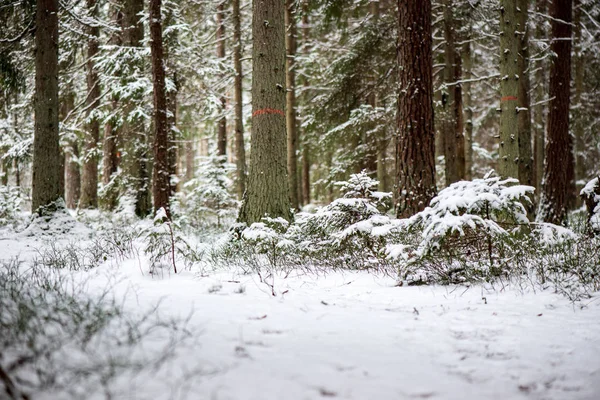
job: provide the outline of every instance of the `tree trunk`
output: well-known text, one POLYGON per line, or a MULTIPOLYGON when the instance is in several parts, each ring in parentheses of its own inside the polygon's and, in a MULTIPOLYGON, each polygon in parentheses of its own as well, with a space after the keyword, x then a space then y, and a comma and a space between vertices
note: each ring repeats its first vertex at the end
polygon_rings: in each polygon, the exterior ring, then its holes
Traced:
POLYGON ((63 172, 60 167, 59 130, 58 110, 58 0, 37 0, 35 46, 35 66, 36 70, 34 106, 35 113, 32 181, 32 212, 42 212, 37 209, 60 199, 60 176, 63 172))
POLYGON ((571 45, 572 27, 570 23, 572 18, 572 0, 554 0, 551 6, 551 21, 552 33, 551 52, 556 55, 553 61, 550 71, 550 98, 552 98, 549 111, 547 133, 546 156, 544 183, 539 216, 542 220, 556 224, 560 224, 566 221, 570 199, 573 195, 572 188, 574 177, 574 163, 572 138, 569 133, 570 78, 571 58, 571 45))
MULTIPOLYGON (((65 158, 64 169, 65 193, 65 201, 67 208, 73 209, 77 208, 79 202, 81 191, 80 156, 80 148, 77 137, 73 134, 67 134, 66 139, 67 145, 64 149, 65 158)), ((70 87, 60 96, 59 115, 59 120, 64 121, 74 108, 75 104, 75 94, 70 87)))
MULTIPOLYGON (((177 141, 177 119, 178 105, 177 101, 178 87, 177 77, 173 73, 173 81, 176 87, 175 89, 167 93, 167 108, 168 112, 167 121, 168 143, 168 166, 169 178, 170 196, 174 196, 177 191, 179 178, 177 169, 179 156, 179 147, 177 141)), ((164 59, 168 58, 167 54, 164 59)))
MULTIPOLYGON (((305 134, 301 139, 302 145, 302 173, 301 178, 302 198, 304 204, 309 204, 311 200, 310 179, 310 161, 309 142, 305 134)), ((303 41, 306 47, 309 40, 310 34, 308 0, 304 0, 302 3, 302 33, 303 41)), ((303 83, 305 90, 305 93, 308 93, 306 89, 309 85, 308 79, 305 76, 303 83)))
POLYGON ((460 67, 460 58, 457 54, 455 42, 455 25, 453 13, 453 4, 452 0, 445 0, 444 3, 444 71, 443 76, 445 85, 443 90, 442 99, 443 110, 442 121, 442 132, 444 139, 445 179, 447 186, 464 178, 464 138, 462 130, 462 90, 459 84, 453 84, 459 79, 461 74, 460 67))
MULTIPOLYGON (((546 63, 542 60, 538 60, 536 67, 535 81, 537 85, 535 90, 536 102, 542 102, 533 109, 534 113, 534 126, 533 126, 535 137, 534 141, 535 183, 537 198, 540 198, 542 186, 542 179, 544 172, 545 144, 545 111, 546 103, 543 102, 546 93, 545 89, 546 75, 546 63)), ((536 0, 536 11, 540 14, 547 14, 547 0, 536 0)), ((537 40, 542 40, 546 38, 545 28, 543 24, 538 24, 536 31, 536 36, 537 40)))
POLYGON ((241 58, 242 54, 241 29, 240 0, 232 0, 233 16, 233 58, 235 74, 234 80, 235 124, 235 142, 236 164, 236 183, 238 200, 242 200, 246 186, 246 160, 244 139, 242 83, 243 75, 241 58))
MULTIPOLYGON (((83 157, 83 161, 81 183, 81 195, 79 203, 79 208, 97 208, 98 204, 97 188, 98 186, 98 165, 97 144, 99 140, 99 121, 94 115, 99 106, 100 88, 99 77, 95 67, 95 58, 99 51, 99 26, 86 26, 88 38, 87 59, 86 63, 87 83, 87 89, 88 93, 86 103, 89 122, 87 128, 83 157)), ((97 14, 97 0, 87 0, 87 6, 90 16, 95 17, 97 14)))
POLYGON ((165 85, 165 71, 163 55, 162 25, 161 8, 161 0, 150 0, 150 29, 153 84, 154 116, 154 147, 153 190, 154 210, 157 211, 162 207, 170 218, 170 206, 169 199, 171 190, 170 185, 170 176, 168 154, 169 139, 167 115, 167 103, 165 85))
MULTIPOLYGON (((457 83, 454 87, 454 108, 453 106, 455 123, 455 137, 457 152, 457 171, 459 180, 464 180, 466 175, 465 170, 466 169, 465 152, 464 123, 462 92, 462 83, 457 83)), ((462 78, 463 71, 462 70, 462 58, 455 46, 455 53, 454 60, 455 58, 454 73, 454 82, 459 82, 462 78)))
MULTIPOLYGON (((114 178, 114 176, 117 172, 119 164, 119 157, 118 148, 120 132, 120 128, 116 117, 113 117, 106 122, 104 126, 103 151, 103 163, 102 182, 104 187, 108 186, 114 178)), ((103 204, 108 210, 112 210, 117 206, 118 188, 113 184, 108 190, 104 189, 103 204)), ((114 20, 116 25, 121 27, 123 24, 123 15, 115 6, 112 10, 114 20)), ((122 45, 121 33, 113 33, 109 41, 110 45, 118 46, 122 45)), ((118 109, 118 100, 115 95, 111 100, 111 107, 113 113, 118 109)))
POLYGON ((297 176, 297 132, 296 111, 295 104, 296 100, 295 91, 295 70, 296 40, 296 24, 295 20, 296 14, 295 0, 286 0, 285 24, 286 28, 286 84, 287 88, 286 99, 287 156, 287 164, 290 194, 290 201, 294 211, 299 209, 297 176))
POLYGON ((398 62, 399 79, 398 112, 397 119, 398 129, 396 147, 396 213, 399 218, 407 217, 424 209, 436 194, 435 175, 435 137, 433 115, 432 61, 431 0, 398 0, 399 31, 398 62))
MULTIPOLYGON (((575 58, 574 75, 575 73, 574 81, 575 87, 573 107, 575 147, 575 159, 576 165, 575 174, 576 182, 580 183, 577 188, 576 194, 577 194, 585 183, 586 179, 585 150, 586 150, 584 134, 584 123, 582 110, 584 106, 582 102, 582 95, 584 92, 584 74, 585 70, 584 59, 582 48, 581 6, 581 0, 574 0, 574 34, 575 38, 574 45, 575 46, 574 53, 575 58)), ((577 195, 576 198, 581 199, 577 195)))
POLYGON ((519 38, 521 39, 520 44, 520 51, 518 59, 518 104, 519 110, 517 115, 518 119, 519 166, 519 180, 522 185, 534 186, 534 174, 532 146, 530 99, 529 52, 528 6, 530 0, 518 0, 517 6, 519 38))
POLYGON ((519 25, 516 0, 500 0, 500 25, 501 29, 500 42, 500 91, 501 95, 500 108, 501 112, 500 119, 500 139, 498 172, 504 178, 512 177, 518 179, 519 175, 518 115, 517 111, 519 103, 518 96, 518 85, 519 71, 518 67, 519 49, 519 41, 518 37, 519 25))
MULTIPOLYGON (((226 111, 226 98, 224 94, 220 97, 221 109, 221 117, 218 122, 217 143, 217 156, 225 156, 227 152, 227 126, 225 113, 226 111)), ((224 13, 224 3, 222 0, 217 6, 216 20, 217 28, 216 34, 217 52, 217 58, 224 63, 225 53, 225 36, 224 13)))
MULTIPOLYGON (((464 111, 465 115, 465 165, 465 179, 469 180, 473 180, 473 104, 471 82, 466 81, 463 86, 464 111)), ((471 49, 470 37, 465 42, 463 49, 463 62, 464 78, 467 80, 472 79, 473 55, 471 49)))
MULTIPOLYGON (((133 189, 135 197, 135 212, 138 217, 145 217, 151 210, 151 203, 149 187, 148 156, 149 156, 148 139, 143 125, 143 121, 136 117, 131 115, 133 108, 133 103, 126 107, 127 118, 124 124, 124 134, 126 141, 126 151, 127 155, 126 164, 127 178, 129 182, 125 182, 129 187, 126 189, 133 189)), ((144 8, 144 4, 143 0, 124 0, 123 16, 125 45, 132 47, 141 47, 143 43, 144 33, 144 26, 140 19, 140 13, 142 13, 144 8)), ((141 70, 142 65, 135 65, 134 68, 141 70)), ((139 101, 138 97, 130 100, 133 101, 139 101)))
POLYGON ((266 215, 270 217, 282 217, 290 222, 291 218, 286 160, 286 137, 285 102, 286 98, 285 83, 285 24, 284 20, 285 4, 279 0, 254 0, 253 5, 253 22, 252 26, 253 42, 253 69, 252 92, 253 121, 251 142, 252 146, 252 154, 247 188, 238 220, 249 224, 259 221, 266 215))

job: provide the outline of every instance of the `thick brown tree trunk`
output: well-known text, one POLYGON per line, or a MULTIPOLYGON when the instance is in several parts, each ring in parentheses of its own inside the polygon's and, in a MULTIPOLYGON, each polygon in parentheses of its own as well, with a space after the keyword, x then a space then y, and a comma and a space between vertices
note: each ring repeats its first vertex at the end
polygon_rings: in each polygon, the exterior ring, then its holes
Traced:
POLYGON ((546 156, 544 183, 539 216, 542 220, 556 224, 560 224, 566 221, 568 209, 573 196, 572 186, 574 178, 574 168, 573 145, 569 130, 570 80, 571 57, 572 17, 572 0, 554 0, 551 6, 551 17, 552 35, 551 50, 556 56, 553 60, 550 71, 550 98, 552 98, 549 111, 547 131, 546 156))
POLYGON ((37 212, 39 208, 47 205, 59 199, 61 190, 60 186, 62 170, 60 163, 58 105, 58 0, 37 0, 35 46, 35 70, 36 68, 34 107, 35 114, 34 131, 32 185, 32 212, 37 212))
POLYGON ((280 0, 254 0, 252 29, 253 41, 253 53, 252 57, 253 67, 252 94, 253 119, 251 140, 252 152, 247 188, 240 211, 239 220, 248 224, 259 221, 266 215, 270 217, 281 217, 289 221, 291 217, 287 171, 285 103, 286 98, 285 81, 285 3, 280 0))
POLYGON ((286 99, 286 119, 287 141, 287 164, 291 206, 296 210, 300 209, 299 208, 297 174, 297 135, 295 82, 295 70, 296 40, 296 24, 295 20, 296 14, 295 0, 286 0, 285 24, 286 26, 286 81, 287 90, 286 99))
POLYGON ((150 17, 151 54, 152 62, 154 113, 154 147, 153 190, 154 210, 157 211, 162 207, 170 218, 170 206, 169 199, 171 190, 170 185, 170 178, 168 154, 169 138, 167 116, 167 104, 165 84, 165 71, 163 53, 162 26, 161 7, 161 0, 150 0, 150 5, 149 9, 150 17))
POLYGON ((444 138, 445 180, 447 186, 464 178, 464 149, 462 129, 459 131, 457 115, 462 112, 460 104, 461 100, 457 96, 460 92, 460 88, 453 84, 457 79, 457 58, 455 40, 455 32, 452 0, 444 0, 444 68, 443 77, 445 85, 442 96, 443 115, 442 116, 442 134, 444 138))
MULTIPOLYGON (((97 150, 100 130, 99 121, 94 114, 99 106, 100 88, 99 77, 95 67, 95 58, 99 51, 99 27, 96 25, 86 27, 88 38, 87 59, 86 63, 87 85, 87 96, 86 103, 89 122, 86 131, 82 170, 81 185, 81 195, 79 203, 79 208, 97 208, 98 204, 98 159, 97 150)), ((86 4, 89 11, 90 16, 95 17, 97 14, 97 0, 87 0, 86 4)))
POLYGON ((431 0, 398 0, 399 36, 398 56, 399 74, 399 89, 397 122, 398 126, 396 149, 396 212, 398 217, 407 217, 424 209, 436 194, 435 173, 435 137, 433 115, 432 60, 432 43, 431 0))
POLYGON ((235 143, 236 165, 236 183, 238 199, 242 200, 246 186, 246 162, 243 119, 243 107, 242 84, 243 75, 242 66, 241 20, 240 7, 240 0, 232 0, 233 22, 233 58, 235 74, 234 81, 234 99, 235 107, 234 111, 235 119, 235 143))
POLYGON ((500 91, 501 95, 500 106, 501 113, 500 118, 500 139, 498 172, 504 178, 519 178, 519 152, 518 129, 518 116, 517 112, 519 103, 518 90, 519 71, 518 67, 519 49, 519 41, 518 37, 519 25, 516 0, 500 0, 500 26, 501 30, 500 39, 500 91))
POLYGON ((519 180, 521 184, 532 186, 535 184, 534 179, 534 163, 532 148, 532 133, 530 103, 530 93, 529 50, 528 8, 529 0, 518 0, 517 6, 519 37, 520 39, 518 63, 519 76, 518 85, 518 130, 519 152, 519 180))

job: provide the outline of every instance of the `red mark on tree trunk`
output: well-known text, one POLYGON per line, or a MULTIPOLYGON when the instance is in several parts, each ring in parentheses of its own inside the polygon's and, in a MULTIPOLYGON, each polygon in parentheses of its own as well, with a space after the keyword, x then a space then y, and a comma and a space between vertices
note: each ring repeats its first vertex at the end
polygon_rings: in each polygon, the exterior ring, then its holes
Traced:
POLYGON ((268 114, 278 114, 284 116, 285 116, 285 113, 281 110, 269 108, 264 108, 256 111, 251 115, 254 117, 259 115, 268 114))
POLYGON ((518 99, 517 97, 513 96, 504 96, 506 97, 502 97, 501 100, 502 102, 507 101, 517 101, 518 99))

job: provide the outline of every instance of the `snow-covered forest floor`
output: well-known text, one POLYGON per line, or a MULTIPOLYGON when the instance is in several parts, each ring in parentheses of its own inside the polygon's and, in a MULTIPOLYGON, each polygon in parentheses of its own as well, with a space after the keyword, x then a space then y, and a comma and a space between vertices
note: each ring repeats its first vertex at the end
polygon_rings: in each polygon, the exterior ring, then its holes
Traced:
MULTIPOLYGON (((37 399, 83 398, 144 399, 516 399, 594 400, 600 398, 600 300, 596 297, 574 302, 551 291, 511 285, 433 286, 397 286, 395 277, 361 271, 308 272, 299 270, 283 272, 263 270, 260 274, 237 267, 212 266, 209 256, 174 273, 170 267, 152 269, 140 243, 136 243, 130 257, 109 257, 94 268, 75 271, 61 270, 60 284, 76 297, 108 300, 120 310, 113 319, 125 319, 126 325, 110 322, 95 335, 100 339, 87 339, 78 347, 69 340, 54 349, 48 360, 23 365, 17 376, 31 379, 31 396, 37 399), (36 392, 35 368, 44 365, 55 371, 53 389, 36 392), (61 371, 87 370, 61 379, 61 371)), ((21 271, 27 271, 49 257, 48 250, 68 247, 93 248, 95 232, 65 217, 46 226, 38 224, 18 234, 8 228, 0 229, 0 258, 5 267, 18 257, 21 271)), ((61 328, 54 326, 36 337, 60 337, 61 328)), ((5 350, 4 359, 17 356, 5 350)))

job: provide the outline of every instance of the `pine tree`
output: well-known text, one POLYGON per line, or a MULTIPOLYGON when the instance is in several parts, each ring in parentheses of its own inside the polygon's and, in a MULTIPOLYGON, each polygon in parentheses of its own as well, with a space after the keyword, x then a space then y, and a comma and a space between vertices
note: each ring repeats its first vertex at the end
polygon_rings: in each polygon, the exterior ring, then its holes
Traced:
POLYGON ((285 86, 285 25, 284 21, 285 3, 279 0, 254 0, 252 25, 253 47, 252 59, 253 67, 252 94, 253 119, 251 140, 252 150, 247 188, 238 219, 248 224, 259 221, 266 215, 273 218, 280 217, 291 220, 286 157, 286 134, 285 105, 286 95, 285 86))
POLYGON ((551 66, 550 75, 550 95, 551 101, 549 110, 547 130, 546 157, 543 190, 540 206, 539 218, 544 221, 559 224, 566 222, 568 208, 572 205, 574 173, 573 145, 569 130, 570 80, 571 59, 572 17, 572 0, 554 0, 551 6, 551 17, 552 35, 551 50, 556 55, 551 66))
POLYGON ((520 41, 519 45, 518 68, 518 105, 519 109, 517 119, 519 149, 519 174, 518 178, 521 184, 532 186, 534 185, 534 173, 532 143, 532 132, 530 104, 530 92, 529 47, 528 8, 529 0, 518 0, 517 6, 519 37, 520 41))
POLYGON ((286 119, 287 141, 287 164, 289 183, 291 205, 295 210, 299 210, 299 200, 297 172, 297 133, 296 110, 296 87, 295 68, 296 44, 296 8, 294 0, 286 0, 285 22, 286 28, 286 85, 287 89, 286 98, 286 119))
POLYGON ((435 137, 433 121, 433 108, 431 8, 431 0, 408 0, 399 3, 398 13, 399 23, 399 44, 398 59, 399 83, 396 148, 396 212, 398 217, 406 217, 424 209, 436 194, 435 177, 435 137))
MULTIPOLYGON (((95 115, 99 106, 99 100, 101 91, 98 73, 95 66, 95 58, 98 54, 99 50, 99 38, 100 30, 97 24, 94 23, 85 27, 88 35, 86 68, 87 78, 87 93, 86 104, 88 111, 88 121, 86 132, 81 181, 81 196, 79 202, 79 208, 97 208, 98 204, 98 155, 96 154, 99 138, 100 123, 96 115, 95 115)), ((86 3, 90 17, 96 17, 98 5, 96 0, 88 0, 86 3)))
POLYGON ((235 106, 234 110, 235 120, 235 144, 236 166, 236 184, 238 199, 241 200, 244 194, 246 185, 246 163, 244 135, 243 114, 242 79, 243 79, 242 62, 241 16, 240 11, 240 0, 232 0, 232 7, 233 31, 233 60, 235 73, 234 80, 234 100, 235 106))
POLYGON ((518 60, 519 54, 519 23, 516 0, 500 0, 500 7, 500 92, 501 96, 500 105, 500 131, 499 164, 498 169, 501 176, 505 177, 519 178, 519 171, 518 116, 517 112, 519 103, 518 95, 519 77, 518 60))
POLYGON ((167 104, 165 84, 165 72, 163 52, 162 23, 161 8, 162 4, 162 0, 150 0, 150 27, 154 104, 154 147, 153 190, 154 209, 157 211, 162 208, 166 211, 168 217, 170 217, 170 206, 169 199, 171 190, 170 185, 170 175, 168 159, 168 147, 169 145, 167 115, 167 104))
POLYGON ((37 0, 36 5, 35 62, 35 97, 34 101, 35 117, 32 182, 32 211, 37 212, 39 208, 47 205, 59 199, 61 190, 60 185, 62 171, 60 161, 58 108, 58 40, 59 36, 58 23, 58 0, 37 0))

